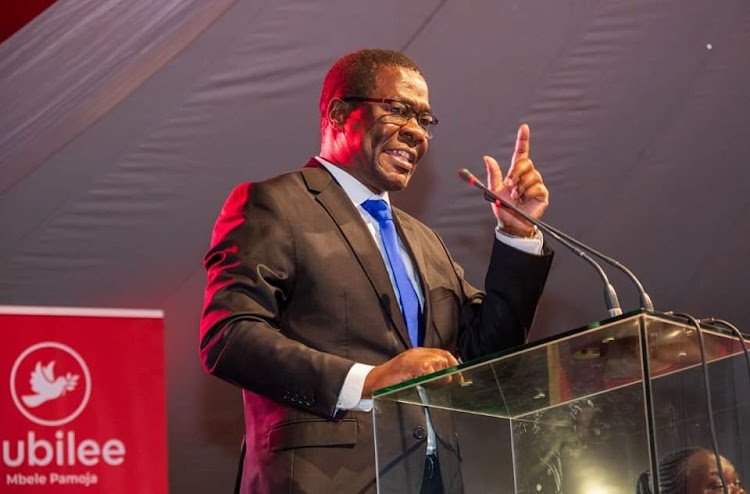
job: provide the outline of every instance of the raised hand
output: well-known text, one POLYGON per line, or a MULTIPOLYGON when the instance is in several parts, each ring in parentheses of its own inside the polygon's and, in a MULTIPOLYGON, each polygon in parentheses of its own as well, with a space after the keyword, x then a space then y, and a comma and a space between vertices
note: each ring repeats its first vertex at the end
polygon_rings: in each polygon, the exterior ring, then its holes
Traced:
MULTIPOLYGON (((522 124, 519 128, 510 167, 504 180, 500 167, 496 160, 490 156, 484 156, 484 161, 487 169, 488 187, 498 195, 534 218, 541 218, 549 203, 549 192, 542 180, 542 176, 535 168, 529 156, 530 130, 527 124, 522 124)), ((503 230, 512 235, 525 237, 533 235, 534 230, 532 225, 497 204, 493 204, 492 208, 495 215, 504 226, 503 230)))

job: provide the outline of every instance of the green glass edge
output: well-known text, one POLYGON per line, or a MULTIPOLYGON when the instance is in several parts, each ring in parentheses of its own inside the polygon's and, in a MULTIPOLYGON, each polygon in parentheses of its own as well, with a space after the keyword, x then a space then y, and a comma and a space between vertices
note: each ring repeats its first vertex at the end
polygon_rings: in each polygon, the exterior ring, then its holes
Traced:
MULTIPOLYGON (((373 392, 373 399, 381 396, 441 377, 448 374, 471 367, 521 351, 541 346, 606 325, 639 315, 649 315, 669 320, 681 324, 688 324, 687 320, 672 314, 646 310, 639 308, 615 317, 599 320, 577 328, 529 343, 504 350, 467 362, 416 378, 408 380, 392 386, 379 389, 373 392)), ((729 330, 720 326, 702 324, 703 327, 725 335, 734 336, 729 330)))
MULTIPOLYGON (((580 327, 526 344, 513 347, 451 367, 429 374, 402 382, 393 386, 382 388, 373 392, 373 398, 409 387, 427 381, 492 360, 509 355, 513 353, 538 347, 570 336, 597 328, 605 324, 609 324, 635 316, 639 314, 649 314, 649 312, 643 309, 637 309, 615 317, 593 322, 585 326, 580 327)), ((659 315, 657 312, 652 314, 659 315)))

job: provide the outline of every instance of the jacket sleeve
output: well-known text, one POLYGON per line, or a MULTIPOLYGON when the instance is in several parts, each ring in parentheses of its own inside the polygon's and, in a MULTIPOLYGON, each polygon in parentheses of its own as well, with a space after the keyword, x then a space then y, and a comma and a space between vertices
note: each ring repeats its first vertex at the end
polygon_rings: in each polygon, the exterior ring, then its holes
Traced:
POLYGON ((279 402, 330 418, 334 417, 338 394, 349 369, 355 362, 311 348, 284 335, 285 317, 284 311, 293 291, 296 271, 294 237, 288 220, 278 202, 263 184, 245 184, 236 188, 228 198, 216 222, 210 248, 203 261, 207 272, 207 283, 200 329, 200 357, 207 372, 238 386, 279 402))
POLYGON ((533 320, 547 277, 554 253, 545 245, 541 256, 529 254, 509 246, 495 239, 485 281, 485 291, 481 292, 465 281, 463 269, 456 263, 451 260, 461 288, 461 300, 458 347, 459 355, 466 361, 524 344, 533 320))

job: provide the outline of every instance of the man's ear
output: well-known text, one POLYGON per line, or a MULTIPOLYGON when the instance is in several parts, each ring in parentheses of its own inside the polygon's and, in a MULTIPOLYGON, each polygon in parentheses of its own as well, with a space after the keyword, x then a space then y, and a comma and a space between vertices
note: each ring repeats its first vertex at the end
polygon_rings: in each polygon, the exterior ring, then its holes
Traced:
POLYGON ((327 117, 329 124, 335 128, 342 128, 346 121, 351 111, 350 105, 344 101, 338 98, 333 98, 328 102, 327 113, 327 117))

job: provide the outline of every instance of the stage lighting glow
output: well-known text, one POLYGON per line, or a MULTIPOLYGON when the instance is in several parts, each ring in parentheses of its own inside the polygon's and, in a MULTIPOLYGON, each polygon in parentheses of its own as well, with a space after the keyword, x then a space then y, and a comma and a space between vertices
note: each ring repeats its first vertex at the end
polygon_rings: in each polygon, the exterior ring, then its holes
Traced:
POLYGON ((589 476, 585 481, 580 492, 584 494, 615 494, 616 491, 612 489, 611 484, 601 477, 597 476, 589 476))
POLYGON ((612 494, 612 492, 609 488, 601 486, 588 486, 582 491, 586 494, 612 494))

